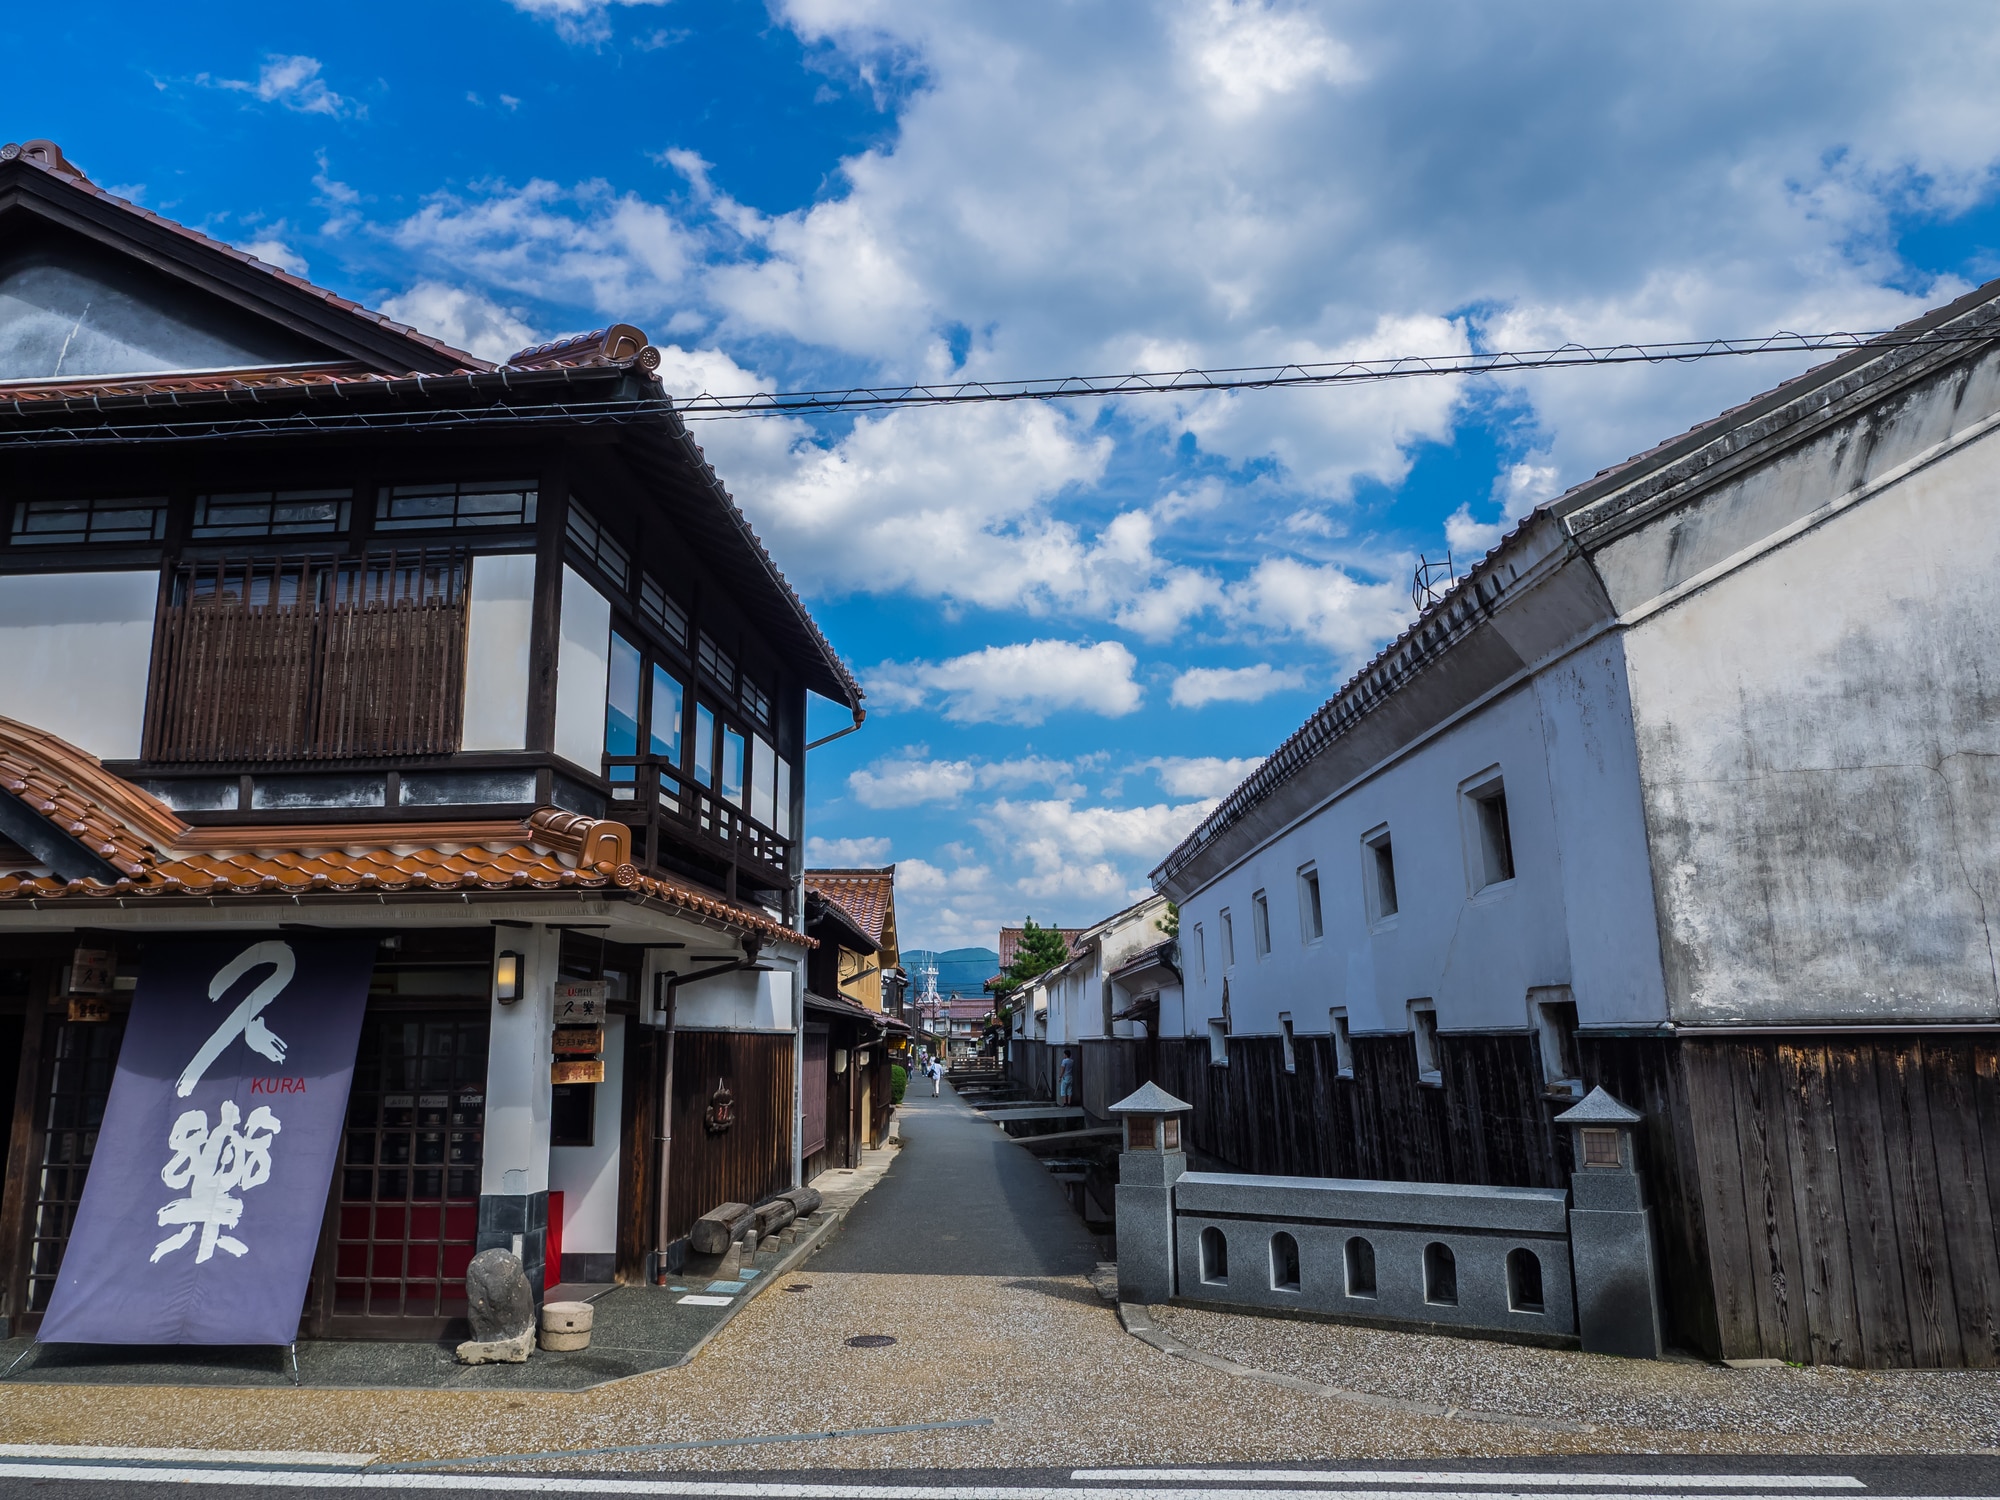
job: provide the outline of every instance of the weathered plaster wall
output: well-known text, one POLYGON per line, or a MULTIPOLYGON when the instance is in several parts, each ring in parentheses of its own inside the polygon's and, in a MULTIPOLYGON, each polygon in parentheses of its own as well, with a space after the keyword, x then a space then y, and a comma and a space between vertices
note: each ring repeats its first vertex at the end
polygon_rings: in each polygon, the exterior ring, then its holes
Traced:
POLYGON ((1669 994, 1675 1019, 1690 1023, 1991 1017, 2000 1013, 2000 884, 1994 835, 2000 828, 2000 729, 1994 664, 2000 661, 2000 617, 1994 607, 2000 536, 1992 518, 2000 439, 1975 425, 2000 406, 1992 362, 1933 382, 1609 546, 1596 558, 1614 600, 1635 619, 1625 642, 1669 994), (1710 581, 1657 608, 1656 595, 1705 577, 1710 581))

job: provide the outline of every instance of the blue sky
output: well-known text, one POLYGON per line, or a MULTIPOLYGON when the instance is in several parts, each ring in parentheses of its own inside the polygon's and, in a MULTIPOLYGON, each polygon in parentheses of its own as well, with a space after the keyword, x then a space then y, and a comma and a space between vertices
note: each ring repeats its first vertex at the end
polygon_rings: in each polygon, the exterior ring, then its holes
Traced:
MULTIPOLYGON (((37 15, 35 43, 0 60, 9 138, 52 137, 100 183, 484 355, 620 319, 647 329, 682 393, 976 375, 999 377, 1890 325, 2000 272, 2000 32, 1985 6, 1679 4, 1655 14, 1585 3, 1319 5, 1246 0, 940 5, 934 0, 440 0, 394 5, 71 4, 37 15)), ((711 458, 872 694, 868 728, 812 755, 813 859, 899 863, 901 931, 910 946, 990 944, 1001 920, 1089 922, 1126 903, 1158 856, 1404 622, 1416 555, 1475 555, 1538 500, 1795 372, 1801 361, 1768 360, 1360 389, 893 413, 838 423, 729 422, 698 429, 711 458)))

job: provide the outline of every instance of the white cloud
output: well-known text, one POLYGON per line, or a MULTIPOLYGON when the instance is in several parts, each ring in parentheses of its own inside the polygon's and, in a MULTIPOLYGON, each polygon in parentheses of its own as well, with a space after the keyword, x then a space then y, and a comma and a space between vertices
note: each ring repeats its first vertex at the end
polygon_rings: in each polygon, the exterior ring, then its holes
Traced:
POLYGON ((282 239, 272 236, 241 243, 239 248, 263 261, 300 277, 308 275, 308 263, 282 239))
POLYGON ((540 341, 520 310, 506 308, 476 291, 435 281, 420 281, 402 294, 385 300, 382 309, 386 314, 448 344, 497 363, 540 341))
POLYGON ((1366 658, 1380 641, 1397 633, 1412 611, 1406 583, 1363 581, 1336 564, 1314 564, 1283 556, 1264 559, 1253 568, 1247 578, 1229 587, 1227 609, 1232 620, 1267 633, 1297 635, 1317 643, 1343 664, 1354 664, 1366 658))
POLYGON ((1305 683, 1304 673, 1296 669, 1276 669, 1267 662, 1241 668, 1191 668, 1180 673, 1173 683, 1170 698, 1175 707, 1200 708, 1212 702, 1257 702, 1275 693, 1300 687, 1305 683))
POLYGON ((1490 523, 1477 521, 1468 505, 1463 505, 1447 520, 1445 528, 1448 547, 1461 573, 1495 545, 1538 504, 1559 492, 1558 471, 1554 465, 1520 461, 1505 469, 1494 484, 1494 498, 1500 504, 1500 519, 1490 523))
POLYGON ((997 800, 975 817, 975 822, 995 843, 1029 868, 1014 884, 1024 897, 1098 903, 1103 916, 1145 893, 1144 873, 1188 833, 1214 805, 1214 799, 1134 807, 1077 806, 1073 798, 1027 801, 997 800))
POLYGON ((1351 83, 1364 75, 1350 48, 1325 32, 1308 13, 1277 10, 1256 0, 1209 0, 1209 4, 1185 8, 1175 29, 1217 113, 1226 117, 1247 115, 1277 97, 1290 94, 1313 82, 1351 83))
POLYGON ((509 0, 515 9, 540 19, 553 22, 559 36, 573 44, 601 44, 611 38, 609 12, 613 6, 662 5, 667 0, 509 0))
POLYGON ((1171 796, 1218 799, 1230 792, 1264 761, 1262 757, 1231 758, 1209 757, 1160 757, 1145 763, 1155 770, 1161 785, 1171 796))
POLYGON ((990 762, 971 760, 935 760, 926 758, 924 746, 914 746, 896 757, 883 759, 849 774, 848 791, 864 806, 877 809, 903 808, 930 803, 955 804, 970 790, 1014 790, 1042 784, 1063 795, 1079 795, 1083 788, 1072 780, 1073 763, 1033 755, 990 762))
POLYGON ((891 708, 914 708, 938 702, 945 717, 959 723, 998 722, 1027 725, 1041 724, 1051 713, 1068 710, 1119 718, 1138 709, 1143 692, 1132 676, 1137 660, 1121 642, 1103 642, 1091 645, 1055 640, 1037 640, 1027 643, 994 646, 939 662, 883 662, 865 677, 866 690, 878 703, 891 708))
POLYGON ((249 94, 263 102, 275 102, 292 111, 336 117, 349 114, 365 114, 365 109, 354 101, 333 91, 321 77, 321 63, 311 56, 274 54, 267 57, 257 79, 253 81, 218 78, 205 73, 198 76, 197 82, 212 87, 249 94))
MULTIPOLYGON (((878 867, 889 863, 891 840, 886 837, 856 837, 829 839, 815 836, 807 838, 805 856, 808 867, 831 868, 878 867)), ((903 866, 898 866, 898 886, 903 882, 903 866)))

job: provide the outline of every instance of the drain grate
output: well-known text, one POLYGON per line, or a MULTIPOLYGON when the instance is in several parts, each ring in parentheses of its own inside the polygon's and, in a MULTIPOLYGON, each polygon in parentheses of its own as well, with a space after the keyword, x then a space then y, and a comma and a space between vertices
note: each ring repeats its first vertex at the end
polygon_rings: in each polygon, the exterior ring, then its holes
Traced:
POLYGON ((848 1338, 845 1343, 850 1347, 865 1348, 883 1347, 895 1344, 898 1340, 893 1336, 878 1334, 866 1334, 848 1338))

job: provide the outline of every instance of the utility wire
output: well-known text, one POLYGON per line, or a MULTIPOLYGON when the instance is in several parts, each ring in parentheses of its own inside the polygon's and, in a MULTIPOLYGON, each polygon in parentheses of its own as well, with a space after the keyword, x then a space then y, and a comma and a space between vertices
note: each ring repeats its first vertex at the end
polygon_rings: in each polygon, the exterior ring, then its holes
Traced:
POLYGON ((1753 338, 1589 346, 1570 344, 1548 349, 1403 356, 1318 363, 1010 380, 721 395, 704 394, 674 402, 686 420, 872 411, 897 407, 962 405, 1016 401, 1333 386, 1425 377, 1521 373, 1569 367, 1685 363, 1722 357, 1973 343, 1994 337, 1991 329, 1965 330, 1798 333, 1786 331, 1753 338))

